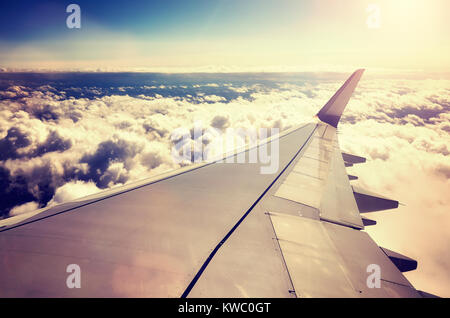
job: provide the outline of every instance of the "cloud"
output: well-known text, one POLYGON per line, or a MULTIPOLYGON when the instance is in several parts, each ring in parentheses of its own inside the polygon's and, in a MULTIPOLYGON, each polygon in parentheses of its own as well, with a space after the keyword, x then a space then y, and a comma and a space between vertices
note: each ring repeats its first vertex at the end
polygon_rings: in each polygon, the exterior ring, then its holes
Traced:
POLYGON ((204 97, 203 96, 203 100, 209 102, 217 102, 226 101, 226 99, 224 97, 215 95, 208 95, 204 97))
POLYGON ((10 215, 13 216, 25 213, 34 211, 38 209, 39 205, 37 202, 29 202, 15 207, 10 211, 10 215))
POLYGON ((24 86, 16 85, 8 87, 9 88, 4 91, 1 91, 0 94, 1 97, 6 98, 13 98, 29 96, 29 92, 26 91, 24 86))
POLYGON ((227 116, 218 115, 214 117, 211 122, 211 126, 219 129, 223 129, 228 127, 230 125, 228 116, 227 116))
POLYGON ((92 181, 100 188, 106 188, 118 183, 125 183, 128 179, 128 174, 126 169, 124 168, 123 163, 135 156, 138 150, 135 145, 123 140, 119 139, 105 141, 99 144, 96 150, 93 154, 87 154, 82 157, 80 161, 81 164, 86 163, 88 167, 88 169, 86 173, 80 170, 74 177, 81 180, 92 181))
POLYGON ((28 180, 22 175, 16 175, 12 176, 9 170, 5 168, 0 166, 0 212, 4 215, 8 215, 10 208, 11 210, 14 206, 18 206, 31 201, 37 200, 33 195, 28 189, 28 180))
POLYGON ((82 197, 97 193, 102 190, 93 184, 94 183, 77 180, 75 181, 71 181, 56 189, 55 194, 51 201, 47 204, 50 205, 59 204, 73 200, 82 197))
POLYGON ((31 144, 31 141, 28 139, 26 134, 22 133, 17 127, 12 127, 7 131, 7 135, 2 139, 0 139, 0 160, 14 159, 20 157, 17 151, 21 148, 25 148, 31 144))
POLYGON ((70 139, 63 139, 56 130, 50 131, 45 141, 36 144, 35 147, 29 147, 32 143, 32 142, 28 134, 23 132, 18 127, 12 127, 8 129, 7 134, 3 139, 0 139, 0 161, 4 160, 22 158, 29 158, 41 156, 49 152, 62 152, 68 150, 72 144, 70 139))

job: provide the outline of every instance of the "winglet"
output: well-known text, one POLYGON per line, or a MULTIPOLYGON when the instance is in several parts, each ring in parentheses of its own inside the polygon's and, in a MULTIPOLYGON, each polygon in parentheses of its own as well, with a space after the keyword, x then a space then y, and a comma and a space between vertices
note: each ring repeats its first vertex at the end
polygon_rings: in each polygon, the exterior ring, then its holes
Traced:
POLYGON ((359 69, 352 74, 342 86, 333 96, 323 107, 317 114, 318 118, 322 121, 329 124, 334 127, 337 127, 338 123, 343 112, 364 71, 364 69, 359 69))

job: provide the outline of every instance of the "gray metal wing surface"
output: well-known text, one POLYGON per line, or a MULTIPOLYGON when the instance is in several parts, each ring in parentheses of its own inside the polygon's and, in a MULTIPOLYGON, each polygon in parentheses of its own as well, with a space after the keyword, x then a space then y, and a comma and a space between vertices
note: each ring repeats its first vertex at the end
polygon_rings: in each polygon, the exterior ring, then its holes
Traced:
MULTIPOLYGON (((226 163, 218 161, 198 164, 156 177, 26 215, 0 221, 0 274, 0 297, 387 297, 421 297, 388 254, 375 243, 364 230, 364 220, 361 216, 356 195, 345 169, 346 161, 342 154, 338 144, 336 129, 340 116, 363 72, 357 70, 317 115, 315 122, 290 129, 256 146, 271 149, 271 143, 278 142, 277 152, 269 154, 278 158, 278 170, 269 174, 260 173, 264 163, 238 163, 237 156, 250 153, 250 147, 230 155, 226 163), (81 271, 81 288, 68 288, 66 284, 69 264, 77 264, 81 271), (379 265, 381 286, 370 289, 367 279, 370 274, 367 270, 370 264, 379 265)), ((400 254, 395 254, 396 259, 402 260, 400 254)))

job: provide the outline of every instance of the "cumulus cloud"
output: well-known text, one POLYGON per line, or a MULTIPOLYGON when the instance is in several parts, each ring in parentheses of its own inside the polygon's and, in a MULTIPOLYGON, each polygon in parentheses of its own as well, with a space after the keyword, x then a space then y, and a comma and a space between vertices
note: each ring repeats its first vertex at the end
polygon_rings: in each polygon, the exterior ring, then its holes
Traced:
POLYGON ((214 117, 211 122, 211 126, 219 129, 223 129, 228 127, 230 123, 229 124, 229 120, 228 116, 227 116, 218 115, 214 117))
MULTIPOLYGON (((275 128, 286 129, 311 119, 343 82, 334 78, 327 80, 301 80, 272 75, 270 80, 243 81, 241 76, 237 80, 228 75, 224 75, 215 82, 205 82, 175 77, 173 81, 149 81, 136 84, 124 83, 116 87, 105 84, 88 87, 74 83, 62 87, 54 83, 29 86, 23 81, 0 89, 0 214, 6 216, 72 200, 112 186, 134 181, 176 168, 187 163, 173 161, 172 146, 179 151, 198 143, 213 145, 218 137, 217 131, 229 128, 275 128), (201 141, 194 136, 194 123, 201 121, 204 134, 201 141)), ((419 269, 407 275, 419 288, 445 296, 450 296, 449 285, 450 256, 445 248, 449 240, 450 217, 447 212, 450 203, 448 196, 450 181, 450 111, 450 80, 421 80, 363 79, 348 106, 338 130, 341 146, 346 151, 367 157, 367 163, 349 168, 359 179, 361 185, 382 194, 387 194, 408 205, 394 212, 381 212, 373 216, 380 222, 377 226, 367 229, 379 244, 419 259, 419 269)))
POLYGON ((203 100, 209 102, 217 102, 226 101, 226 99, 224 97, 215 95, 208 95, 203 97, 203 100))
POLYGON ((134 144, 121 139, 101 142, 93 154, 86 154, 80 159, 80 164, 87 163, 87 171, 79 170, 73 178, 89 181, 93 181, 99 188, 106 188, 118 183, 125 183, 128 179, 127 169, 124 168, 124 163, 126 163, 128 159, 133 158, 136 154, 138 149, 134 144))
POLYGON ((29 202, 15 207, 10 211, 10 215, 13 216, 25 213, 34 211, 38 209, 39 205, 37 202, 29 202))
POLYGON ((66 183, 57 189, 56 188, 55 194, 51 201, 47 204, 50 205, 58 204, 70 201, 79 198, 93 194, 98 193, 96 192, 102 191, 92 183, 88 182, 77 180, 75 181, 71 181, 66 183))

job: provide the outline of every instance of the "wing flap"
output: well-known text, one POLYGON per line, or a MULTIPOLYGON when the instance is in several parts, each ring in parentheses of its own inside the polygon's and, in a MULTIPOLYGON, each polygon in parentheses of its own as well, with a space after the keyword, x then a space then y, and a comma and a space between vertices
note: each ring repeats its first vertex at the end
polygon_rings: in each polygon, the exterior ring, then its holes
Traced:
POLYGON ((358 207, 358 210, 362 213, 378 211, 398 208, 399 202, 382 196, 359 187, 353 185, 352 187, 354 196, 358 207))
POLYGON ((355 164, 359 163, 363 163, 366 162, 366 158, 358 156, 355 155, 342 152, 342 156, 344 161, 347 163, 355 164))
POLYGON ((352 190, 345 168, 343 159, 340 150, 334 146, 337 144, 336 128, 320 123, 314 133, 314 137, 306 147, 300 158, 295 162, 291 170, 287 173, 275 194, 275 196, 293 201, 314 208, 318 210, 322 219, 358 228, 364 227, 352 190))
POLYGON ((395 292, 398 296, 419 297, 419 295, 397 268, 365 232, 317 220, 271 212, 269 213, 271 221, 297 295, 299 297, 391 297, 395 292), (366 281, 369 274, 367 270, 370 264, 378 264, 381 269, 381 288, 369 288, 366 281))
POLYGON ((380 247, 381 249, 401 272, 411 271, 417 269, 417 261, 413 259, 399 253, 390 250, 386 248, 380 247))

